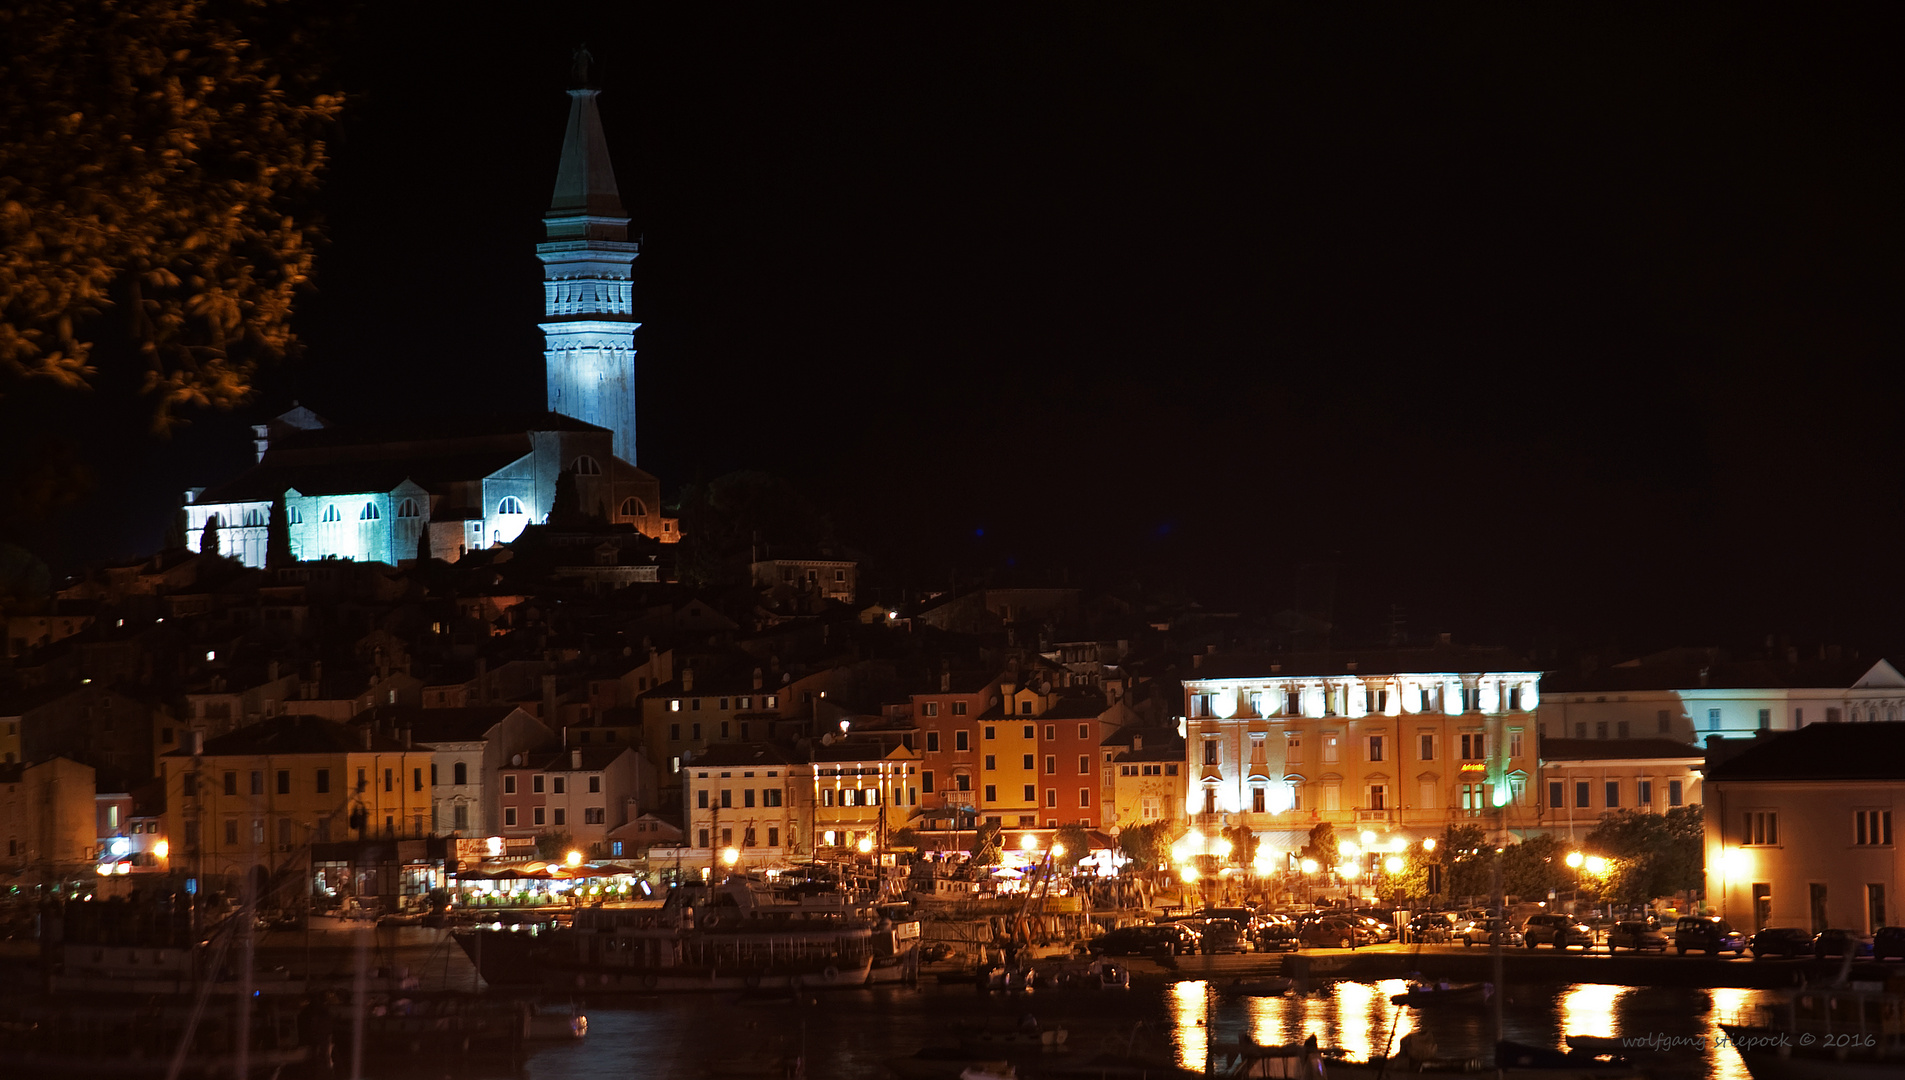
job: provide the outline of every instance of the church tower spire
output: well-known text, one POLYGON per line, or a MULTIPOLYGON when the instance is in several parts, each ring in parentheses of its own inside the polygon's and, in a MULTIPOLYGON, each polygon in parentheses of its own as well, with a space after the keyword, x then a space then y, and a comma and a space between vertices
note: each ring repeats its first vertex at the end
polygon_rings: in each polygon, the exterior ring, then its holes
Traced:
POLYGON ((545 238, 536 251, 544 266, 546 387, 549 410, 612 430, 614 455, 631 464, 636 460, 634 333, 639 324, 632 315, 632 265, 640 246, 628 239, 628 218, 620 200, 596 102, 599 91, 586 85, 587 52, 577 51, 578 88, 568 90, 571 102, 552 203, 544 216, 545 238))

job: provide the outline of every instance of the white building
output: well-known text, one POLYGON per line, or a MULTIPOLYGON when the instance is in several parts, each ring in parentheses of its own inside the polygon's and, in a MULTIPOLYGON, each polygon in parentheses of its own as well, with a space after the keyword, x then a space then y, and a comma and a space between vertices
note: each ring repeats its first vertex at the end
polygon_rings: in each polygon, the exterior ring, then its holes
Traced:
POLYGON ((1706 864, 1708 901, 1743 930, 1787 925, 1813 931, 1838 927, 1866 933, 1900 922, 1901 866, 1894 828, 1905 805, 1905 723, 1821 723, 1750 741, 1719 739, 1709 743, 1706 791, 1706 864))
POLYGON ((1544 693, 1537 720, 1548 737, 1582 739, 1669 738, 1692 745, 1715 735, 1736 737, 1758 731, 1791 731, 1814 722, 1905 720, 1905 676, 1886 660, 1841 660, 1831 655, 1802 661, 1795 651, 1778 660, 1730 661, 1717 649, 1671 651, 1595 670, 1551 673, 1543 679, 1544 693))
POLYGON ((403 424, 387 428, 340 429, 301 406, 255 428, 258 466, 222 485, 188 490, 184 502, 187 547, 201 551, 208 522, 216 521, 219 553, 258 568, 267 564, 273 526, 285 530, 289 558, 304 561, 334 558, 397 564, 423 552, 452 562, 466 551, 514 541, 526 525, 545 521, 555 505, 559 477, 573 480, 578 510, 665 542, 678 540, 676 520, 662 516, 658 480, 635 466, 634 329, 630 275, 638 245, 628 240, 628 220, 620 201, 592 88, 572 90, 570 112, 552 203, 544 218, 546 239, 536 249, 545 266, 545 361, 548 413, 403 424))
POLYGON ((1530 790, 1536 759, 1534 721, 1541 673, 1514 662, 1506 651, 1442 648, 1380 652, 1201 657, 1185 687, 1186 811, 1197 826, 1245 825, 1269 832, 1269 847, 1280 850, 1301 844, 1301 836, 1317 821, 1378 833, 1412 826, 1424 835, 1458 819, 1479 818, 1501 806, 1508 827, 1536 827, 1536 810, 1530 790))
POLYGON ((431 835, 458 834, 467 838, 500 835, 502 770, 520 756, 556 741, 551 730, 523 709, 506 705, 451 708, 381 707, 358 716, 358 722, 371 724, 387 735, 408 728, 415 744, 430 746, 431 835))

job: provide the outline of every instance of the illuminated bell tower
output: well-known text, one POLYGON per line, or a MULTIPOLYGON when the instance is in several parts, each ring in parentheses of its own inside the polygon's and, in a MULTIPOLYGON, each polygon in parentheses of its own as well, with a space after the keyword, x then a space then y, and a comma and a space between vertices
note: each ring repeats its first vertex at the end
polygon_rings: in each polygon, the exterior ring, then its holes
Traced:
POLYGON ((545 268, 545 349, 548 410, 612 430, 614 455, 631 464, 637 459, 633 335, 639 324, 632 316, 632 265, 640 245, 627 239, 629 220, 621 204, 596 103, 598 90, 584 87, 570 90, 571 103, 552 204, 544 216, 545 240, 536 247, 545 268))

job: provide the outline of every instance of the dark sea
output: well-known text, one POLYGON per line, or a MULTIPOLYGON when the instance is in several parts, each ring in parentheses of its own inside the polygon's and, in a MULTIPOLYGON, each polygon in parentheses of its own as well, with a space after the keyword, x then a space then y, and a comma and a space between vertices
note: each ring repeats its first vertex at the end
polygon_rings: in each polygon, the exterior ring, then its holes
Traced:
MULTIPOLYGON (((723 994, 584 1003, 590 1034, 578 1043, 537 1049, 520 1068, 478 1062, 403 1068, 408 1080, 526 1077, 536 1080, 635 1080, 723 1076, 739 1066, 803 1052, 813 1078, 891 1078, 885 1063, 926 1046, 952 1043, 955 1024, 971 1022, 1019 1023, 1027 1016, 1066 1027, 1068 1056, 1124 1049, 1200 1069, 1212 1034, 1221 1046, 1247 1033, 1259 1043, 1297 1042, 1309 1034, 1362 1060, 1418 1028, 1429 1032, 1443 1056, 1488 1056, 1492 1007, 1475 1003, 1420 1010, 1392 1006, 1387 999, 1404 988, 1397 980, 1376 983, 1338 982, 1299 997, 1234 999, 1208 996, 1205 983, 1192 981, 1126 992, 1054 992, 1021 996, 980 995, 969 985, 949 984, 824 994, 813 1004, 753 1002, 723 994)), ((1748 1080, 1737 1053, 1722 1045, 1718 1023, 1743 1009, 1773 1002, 1778 991, 1572 984, 1557 986, 1510 985, 1502 1006, 1508 1039, 1561 1048, 1563 1033, 1649 1038, 1680 1048, 1657 1060, 1658 1075, 1676 1080, 1748 1080)))

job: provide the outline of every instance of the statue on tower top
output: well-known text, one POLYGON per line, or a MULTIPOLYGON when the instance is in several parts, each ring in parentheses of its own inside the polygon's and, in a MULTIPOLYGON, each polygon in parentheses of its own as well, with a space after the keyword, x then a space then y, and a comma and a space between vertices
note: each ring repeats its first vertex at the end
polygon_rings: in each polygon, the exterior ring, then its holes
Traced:
POLYGON ((593 63, 593 57, 585 42, 578 45, 572 53, 572 66, 571 79, 575 89, 593 89, 590 70, 593 63))

